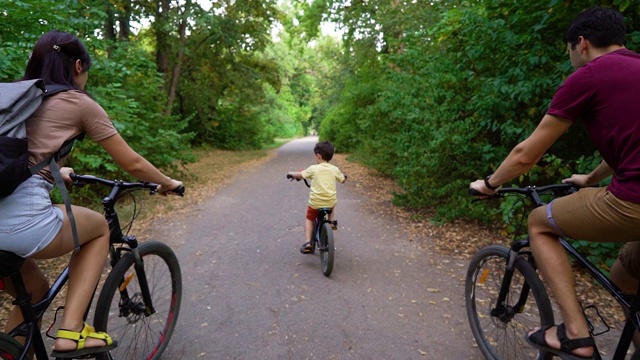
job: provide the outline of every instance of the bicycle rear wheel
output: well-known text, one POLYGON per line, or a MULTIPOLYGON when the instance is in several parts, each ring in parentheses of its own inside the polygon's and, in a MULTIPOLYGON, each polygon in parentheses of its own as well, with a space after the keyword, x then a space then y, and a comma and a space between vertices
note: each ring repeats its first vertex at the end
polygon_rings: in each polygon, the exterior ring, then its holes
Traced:
MULTIPOLYGON (((109 353, 115 359, 121 360, 132 359, 159 359, 170 339, 176 324, 180 308, 182 287, 180 266, 174 252, 166 245, 156 241, 141 243, 138 248, 144 264, 144 268, 155 313, 145 316, 145 306, 134 266, 134 258, 132 253, 125 254, 116 264, 103 285, 96 307, 94 325, 98 331, 107 331, 118 343, 118 347, 109 353)), ((108 354, 98 354, 97 359, 102 360, 111 359, 108 354)))
POLYGON ((331 273, 333 269, 334 261, 334 256, 335 250, 333 232, 329 223, 324 223, 321 228, 320 237, 320 243, 319 248, 320 252, 321 266, 323 274, 328 277, 331 273))
POLYGON ((17 359, 20 355, 22 349, 22 345, 15 339, 9 335, 4 333, 0 333, 0 359, 5 360, 10 360, 17 359))
POLYGON ((497 299, 505 276, 509 249, 499 245, 491 245, 480 250, 470 262, 466 276, 465 303, 468 317, 474 337, 486 359, 552 359, 549 354, 540 353, 526 342, 525 337, 527 332, 538 326, 554 324, 554 316, 547 292, 533 267, 521 256, 516 257, 513 276, 509 284, 506 298, 503 304, 498 304, 497 299), (530 289, 527 294, 525 283, 530 289))

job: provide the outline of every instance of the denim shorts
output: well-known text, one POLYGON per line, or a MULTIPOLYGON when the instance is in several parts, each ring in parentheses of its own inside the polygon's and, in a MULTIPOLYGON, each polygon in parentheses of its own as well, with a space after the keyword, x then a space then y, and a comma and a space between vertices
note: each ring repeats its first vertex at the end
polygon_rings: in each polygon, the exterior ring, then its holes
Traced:
POLYGON ((45 248, 55 237, 61 229, 63 222, 63 213, 61 209, 52 205, 49 194, 54 186, 39 175, 35 175, 24 181, 11 195, 0 199, 0 250, 13 252, 23 257, 28 257, 45 248))

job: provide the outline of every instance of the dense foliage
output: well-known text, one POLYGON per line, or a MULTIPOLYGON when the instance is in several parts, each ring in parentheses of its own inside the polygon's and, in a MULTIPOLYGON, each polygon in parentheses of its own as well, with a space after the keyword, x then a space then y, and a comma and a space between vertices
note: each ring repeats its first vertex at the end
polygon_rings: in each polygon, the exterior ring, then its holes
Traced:
MULTIPOLYGON (((34 41, 43 33, 55 28, 76 33, 87 43, 93 58, 88 91, 107 111, 129 144, 158 166, 179 171, 181 164, 192 159, 189 151, 194 145, 233 149, 259 148, 279 137, 289 138, 319 131, 321 137, 333 141, 338 149, 395 178, 403 190, 396 197, 397 204, 418 208, 436 208, 439 221, 462 217, 492 220, 487 214, 505 212, 513 204, 503 203, 503 210, 470 203, 465 191, 470 181, 491 173, 514 145, 525 138, 541 119, 555 89, 572 70, 561 39, 567 25, 580 10, 596 4, 614 7, 625 14, 629 27, 628 48, 640 50, 640 3, 628 0, 513 2, 490 0, 413 1, 407 0, 299 0, 281 1, 225 0, 210 2, 187 0, 22 0, 3 3, 0 13, 0 81, 19 79, 34 41), (341 40, 322 34, 321 23, 335 23, 341 32, 341 40)), ((533 170, 513 182, 522 185, 556 182, 573 172, 587 172, 600 161, 584 131, 577 125, 555 145, 533 170)), ((95 143, 84 141, 71 160, 76 170, 118 177, 120 172, 95 143)), ((591 253, 611 252, 595 245, 591 253)))
MULTIPOLYGON (((32 46, 42 33, 55 29, 77 34, 86 44, 92 57, 92 63, 87 90, 105 109, 120 132, 133 148, 158 166, 180 171, 180 165, 191 160, 190 150, 194 145, 230 149, 259 148, 279 137, 294 137, 304 134, 308 127, 315 95, 315 79, 307 74, 313 50, 309 51, 304 42, 273 41, 273 30, 276 24, 285 23, 288 15, 276 6, 276 1, 218 1, 205 8, 206 2, 158 0, 133 1, 129 0, 22 0, 5 3, 0 11, 0 81, 12 81, 21 77, 32 46)), ((84 140, 74 152, 71 163, 78 172, 89 172, 111 177, 123 175, 98 145, 84 140)), ((280 37, 287 38, 287 32, 281 27, 280 37)))
MULTIPOLYGON (((628 47, 637 50, 640 43, 640 3, 628 1, 565 1, 509 2, 494 0, 431 2, 427 1, 379 0, 360 2, 333 0, 316 0, 305 6, 307 22, 319 19, 330 20, 342 27, 344 41, 341 71, 347 75, 336 80, 335 94, 324 99, 325 114, 320 129, 320 136, 335 141, 337 148, 396 178, 404 191, 396 196, 397 203, 407 206, 436 208, 439 220, 461 217, 494 220, 500 215, 484 205, 472 204, 467 194, 468 183, 491 173, 514 146, 526 137, 541 119, 556 88, 572 70, 562 39, 566 27, 579 11, 596 4, 611 6, 623 12, 627 18, 629 31, 628 47)), ((533 170, 513 182, 519 186, 557 182, 574 172, 588 172, 600 161, 583 129, 576 125, 547 154, 533 170)), ((588 244, 594 247, 593 253, 599 257, 599 245, 588 244)), ((504 212, 512 205, 504 204, 504 212)))

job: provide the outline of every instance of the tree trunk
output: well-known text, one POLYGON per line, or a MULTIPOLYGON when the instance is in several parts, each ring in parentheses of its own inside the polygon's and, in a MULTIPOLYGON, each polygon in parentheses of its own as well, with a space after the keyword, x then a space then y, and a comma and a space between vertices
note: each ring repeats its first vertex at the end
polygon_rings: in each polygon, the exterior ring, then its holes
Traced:
POLYGON ((156 51, 156 64, 158 72, 162 73, 165 85, 166 87, 167 79, 167 75, 169 67, 169 57, 168 55, 170 50, 169 41, 169 33, 168 29, 169 25, 169 16, 170 4, 169 0, 158 0, 155 17, 156 17, 153 27, 155 32, 157 48, 156 51))
POLYGON ((184 56, 184 50, 186 46, 186 30, 188 25, 189 15, 191 11, 191 0, 186 0, 181 15, 180 13, 179 33, 178 53, 173 67, 168 95, 167 105, 165 111, 165 115, 171 115, 174 101, 175 101, 177 88, 179 83, 179 78, 181 73, 184 56))
POLYGON ((119 40, 129 41, 130 37, 130 25, 132 8, 130 0, 123 0, 121 15, 119 23, 120 27, 119 40))

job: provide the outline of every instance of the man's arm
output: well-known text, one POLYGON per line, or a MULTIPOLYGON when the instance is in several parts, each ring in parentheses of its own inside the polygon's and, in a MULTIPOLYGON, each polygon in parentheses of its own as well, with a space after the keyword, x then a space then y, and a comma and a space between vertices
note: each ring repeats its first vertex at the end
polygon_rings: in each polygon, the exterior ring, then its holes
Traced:
MULTIPOLYGON (((547 114, 529 137, 514 147, 489 180, 490 184, 494 187, 499 186, 518 176, 523 174, 530 170, 542 157, 545 153, 561 135, 565 133, 573 123, 568 120, 547 114)), ((473 182, 470 187, 484 194, 492 194, 496 192, 486 187, 483 179, 473 182)))

